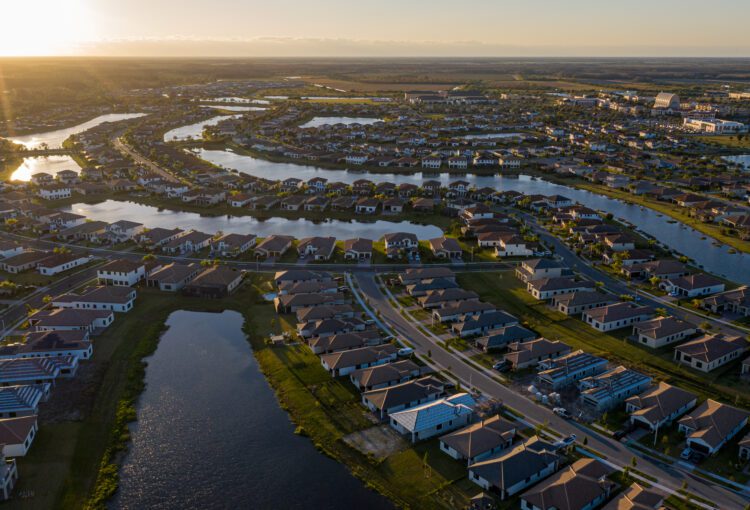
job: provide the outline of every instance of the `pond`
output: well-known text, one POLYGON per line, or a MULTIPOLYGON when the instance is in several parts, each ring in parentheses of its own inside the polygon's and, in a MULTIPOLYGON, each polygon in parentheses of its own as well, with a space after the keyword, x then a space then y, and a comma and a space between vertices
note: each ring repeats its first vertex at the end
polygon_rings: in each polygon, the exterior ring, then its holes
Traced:
POLYGON ((43 133, 40 133, 10 138, 15 143, 21 144, 30 149, 34 149, 39 148, 42 144, 46 144, 50 149, 61 148, 64 141, 72 135, 80 133, 106 122, 115 122, 140 117, 146 115, 143 113, 129 113, 127 114, 112 114, 102 115, 84 123, 71 127, 43 133))
POLYGON ((359 179, 368 179, 375 182, 413 183, 419 185, 428 179, 437 180, 444 184, 460 179, 478 187, 491 187, 500 191, 513 190, 528 194, 563 195, 596 210, 608 212, 635 225, 639 229, 672 249, 693 259, 706 270, 740 283, 750 284, 750 254, 729 252, 730 247, 719 245, 711 238, 678 222, 670 223, 671 219, 650 209, 630 204, 598 194, 522 175, 518 177, 508 177, 500 175, 481 175, 467 174, 458 176, 445 173, 426 173, 418 171, 407 174, 374 173, 342 170, 331 170, 313 166, 287 163, 278 163, 225 151, 200 150, 196 152, 198 156, 214 164, 252 175, 273 180, 294 177, 306 180, 316 176, 350 184, 359 179))
POLYGON ((131 202, 107 200, 96 204, 76 203, 66 209, 90 219, 104 221, 112 223, 124 219, 139 222, 150 228, 160 227, 169 228, 195 229, 210 234, 220 231, 227 233, 251 233, 261 237, 277 234, 291 235, 297 238, 316 236, 332 236, 341 240, 357 237, 363 237, 375 240, 390 232, 407 232, 416 234, 420 240, 438 237, 443 234, 441 229, 433 225, 423 225, 407 221, 395 222, 380 220, 370 222, 362 221, 327 220, 319 222, 303 219, 289 219, 277 217, 259 219, 247 216, 203 216, 196 213, 167 210, 131 202))
POLYGON ((120 488, 110 506, 117 509, 168 508, 262 508, 347 510, 351 508, 390 509, 393 505, 378 494, 368 490, 339 463, 319 453, 309 439, 294 434, 294 426, 279 405, 274 394, 260 370, 242 328, 244 318, 236 312, 211 313, 176 311, 167 320, 168 329, 163 335, 156 351, 148 360, 145 379, 146 387, 137 404, 138 421, 131 425, 132 442, 121 469, 120 488))
POLYGON ((349 125, 354 124, 369 125, 384 121, 383 119, 366 117, 315 117, 298 127, 303 129, 310 128, 317 128, 326 125, 344 124, 349 125))
POLYGON ((29 181, 32 175, 39 173, 46 173, 54 175, 63 170, 73 170, 77 172, 81 170, 80 166, 70 156, 62 155, 53 155, 51 156, 28 157, 23 159, 22 163, 13 171, 10 177, 10 181, 29 181))
POLYGON ((164 135, 164 142, 177 141, 182 141, 190 139, 201 139, 205 127, 217 125, 221 121, 233 118, 237 118, 241 115, 220 115, 206 120, 176 128, 166 132, 164 135))

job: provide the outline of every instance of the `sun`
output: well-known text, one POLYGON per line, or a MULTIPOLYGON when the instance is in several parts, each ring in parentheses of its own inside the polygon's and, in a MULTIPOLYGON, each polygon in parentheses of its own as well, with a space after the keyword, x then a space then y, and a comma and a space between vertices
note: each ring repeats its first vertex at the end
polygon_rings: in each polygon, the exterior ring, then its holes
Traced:
POLYGON ((87 7, 88 0, 1 0, 0 5, 0 56, 34 56, 63 55, 73 52, 77 44, 90 38, 93 28, 87 7))

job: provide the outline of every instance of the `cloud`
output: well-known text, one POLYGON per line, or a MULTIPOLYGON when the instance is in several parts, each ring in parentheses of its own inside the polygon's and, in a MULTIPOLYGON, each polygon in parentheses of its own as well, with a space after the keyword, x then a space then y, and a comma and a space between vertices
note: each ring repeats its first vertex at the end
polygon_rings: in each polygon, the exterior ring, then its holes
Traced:
POLYGON ((74 52, 81 55, 100 56, 169 57, 380 57, 563 57, 609 56, 614 57, 662 56, 667 57, 710 57, 714 56, 733 57, 746 57, 750 52, 750 47, 662 46, 523 46, 491 44, 474 41, 409 41, 363 40, 332 38, 263 37, 247 39, 231 38, 200 38, 176 36, 161 38, 104 39, 79 44, 74 52))

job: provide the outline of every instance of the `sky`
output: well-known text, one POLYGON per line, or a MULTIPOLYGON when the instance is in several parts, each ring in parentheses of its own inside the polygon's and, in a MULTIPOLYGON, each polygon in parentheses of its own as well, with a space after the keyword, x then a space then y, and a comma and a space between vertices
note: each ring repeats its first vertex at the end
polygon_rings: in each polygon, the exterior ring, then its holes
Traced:
POLYGON ((750 57, 750 0, 631 0, 624 2, 581 0, 384 0, 365 2, 347 0, 0 0, 0 56, 49 55, 144 56, 300 56, 307 57, 340 56, 487 56, 717 56, 750 57))

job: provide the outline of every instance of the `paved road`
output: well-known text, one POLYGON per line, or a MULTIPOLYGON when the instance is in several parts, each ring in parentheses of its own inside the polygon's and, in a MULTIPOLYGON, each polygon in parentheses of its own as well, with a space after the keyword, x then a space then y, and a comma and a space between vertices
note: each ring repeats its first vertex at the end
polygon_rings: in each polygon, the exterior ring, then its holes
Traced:
POLYGON ((144 167, 161 176, 165 180, 171 182, 180 182, 179 179, 169 172, 149 159, 143 156, 128 145, 125 141, 118 137, 113 139, 112 141, 114 148, 123 154, 129 157, 137 164, 144 167))
POLYGON ((716 330, 722 331, 730 335, 736 335, 738 328, 713 318, 703 316, 677 306, 666 300, 658 299, 629 287, 626 283, 598 269, 575 254, 568 246, 537 223, 534 217, 525 213, 518 214, 547 246, 554 246, 554 253, 560 258, 562 263, 568 267, 573 269, 589 280, 603 282, 605 290, 615 295, 627 294, 632 295, 636 294, 641 297, 639 304, 646 305, 656 308, 664 308, 673 316, 697 325, 705 321, 711 323, 716 330))
POLYGON ((11 328, 19 322, 26 318, 28 307, 38 309, 44 306, 44 297, 48 295, 54 297, 74 289, 95 278, 96 276, 96 267, 90 267, 71 274, 56 281, 51 285, 37 290, 7 308, 0 313, 0 319, 2 322, 2 336, 6 334, 6 329, 10 332, 11 328))
POLYGON ((707 500, 718 502, 721 509, 743 509, 750 499, 713 485, 688 473, 681 468, 673 466, 667 468, 614 440, 580 424, 561 419, 552 413, 550 409, 543 407, 491 378, 484 371, 467 364, 455 353, 446 350, 420 331, 394 308, 379 288, 372 273, 356 273, 355 277, 360 290, 366 297, 369 306, 380 312, 380 318, 390 329, 410 342, 418 353, 425 357, 430 352, 432 362, 484 394, 502 401, 506 405, 523 414, 523 419, 536 424, 548 424, 550 428, 563 435, 576 434, 579 438, 588 437, 588 446, 607 457, 608 461, 620 468, 629 466, 634 456, 638 458, 637 469, 657 479, 665 490, 676 491, 681 487, 683 480, 687 481, 691 492, 707 500))

